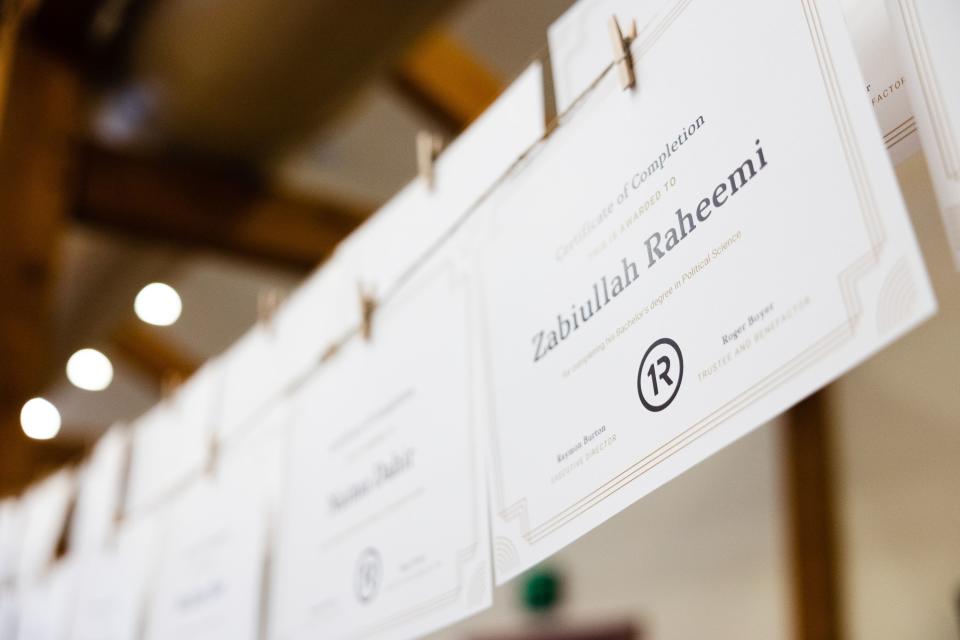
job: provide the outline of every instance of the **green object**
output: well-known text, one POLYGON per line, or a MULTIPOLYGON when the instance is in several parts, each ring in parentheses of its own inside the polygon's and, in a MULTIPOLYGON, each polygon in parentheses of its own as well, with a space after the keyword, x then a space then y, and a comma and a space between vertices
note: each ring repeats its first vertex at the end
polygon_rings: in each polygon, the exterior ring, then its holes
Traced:
POLYGON ((538 569, 528 574, 523 584, 522 591, 523 603, 528 610, 540 612, 545 612, 551 610, 561 601, 561 577, 551 569, 538 569))

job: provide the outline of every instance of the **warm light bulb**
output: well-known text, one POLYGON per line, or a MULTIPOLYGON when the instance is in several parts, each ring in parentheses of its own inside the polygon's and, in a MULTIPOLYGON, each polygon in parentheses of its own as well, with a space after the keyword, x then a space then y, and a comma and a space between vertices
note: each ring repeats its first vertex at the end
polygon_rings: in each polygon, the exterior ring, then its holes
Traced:
POLYGON ((144 322, 159 326, 168 326, 173 324, 180 316, 182 309, 182 303, 179 295, 175 289, 164 283, 155 282, 147 285, 137 294, 134 304, 134 308, 137 315, 144 322))
POLYGON ((27 401, 21 409, 20 418, 23 432, 32 439, 44 440, 54 438, 61 428, 61 420, 60 413, 54 405, 45 399, 37 397, 27 401))
POLYGON ((91 391, 100 391, 106 389, 111 383, 113 376, 113 368, 111 362, 104 354, 97 350, 89 348, 76 351, 69 359, 66 368, 66 374, 71 383, 80 388, 91 391))

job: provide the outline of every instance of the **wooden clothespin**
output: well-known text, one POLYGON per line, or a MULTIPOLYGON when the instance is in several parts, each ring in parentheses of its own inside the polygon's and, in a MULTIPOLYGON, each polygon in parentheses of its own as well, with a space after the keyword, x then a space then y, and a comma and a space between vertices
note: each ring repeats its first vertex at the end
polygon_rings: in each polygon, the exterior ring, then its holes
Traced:
POLYGON ((272 287, 259 291, 257 301, 257 314, 258 322, 267 326, 271 326, 273 318, 283 299, 283 296, 279 289, 272 287))
POLYGON ((416 146, 418 173, 419 177, 423 180, 428 188, 432 188, 434 180, 434 167, 435 161, 443 147, 443 139, 437 134, 426 130, 422 130, 417 133, 416 142, 416 146))
POLYGON ((324 351, 321 356, 320 361, 322 363, 328 362, 330 360, 336 355, 340 348, 340 344, 338 342, 334 342, 329 346, 324 351))
POLYGON ((615 15, 611 15, 609 22, 609 30, 614 52, 614 63, 618 70, 621 88, 625 90, 633 88, 636 83, 633 60, 630 50, 630 45, 637 36, 637 27, 636 20, 632 20, 628 32, 624 34, 615 15))
POLYGON ((208 445, 207 458, 207 463, 205 471, 207 475, 213 475, 216 471, 218 467, 220 451, 220 441, 215 429, 211 433, 208 445))
POLYGON ((361 311, 361 334, 364 340, 370 340, 372 333, 372 320, 377 304, 373 295, 367 292, 362 285, 358 285, 361 311))
POLYGON ((184 377, 181 372, 172 370, 167 372, 162 376, 160 384, 161 397, 165 401, 170 399, 176 391, 184 382, 184 377))

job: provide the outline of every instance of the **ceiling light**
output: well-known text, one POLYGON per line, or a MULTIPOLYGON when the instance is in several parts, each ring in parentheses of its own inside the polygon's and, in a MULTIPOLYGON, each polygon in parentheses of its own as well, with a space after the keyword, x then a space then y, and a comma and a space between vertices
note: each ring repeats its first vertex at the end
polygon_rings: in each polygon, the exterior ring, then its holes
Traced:
POLYGON ((134 304, 134 308, 137 315, 144 322, 159 326, 168 326, 173 324, 180 316, 182 309, 182 303, 179 295, 175 289, 164 283, 155 282, 147 285, 137 294, 134 304))
POLYGON ((108 357, 96 349, 87 348, 76 351, 69 359, 66 366, 66 374, 71 383, 80 388, 91 391, 100 391, 106 389, 111 383, 113 376, 113 367, 108 357))
POLYGON ((42 398, 37 397, 27 401, 21 409, 20 418, 23 432, 32 439, 44 440, 54 438, 61 428, 61 417, 59 412, 53 404, 42 398))

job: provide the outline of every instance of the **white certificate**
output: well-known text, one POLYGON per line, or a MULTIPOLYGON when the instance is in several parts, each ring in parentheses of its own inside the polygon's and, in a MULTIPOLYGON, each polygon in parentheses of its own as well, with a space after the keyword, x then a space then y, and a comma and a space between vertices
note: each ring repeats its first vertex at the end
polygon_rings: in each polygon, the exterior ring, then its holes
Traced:
POLYGON ((896 51, 893 33, 883 0, 842 0, 842 6, 864 78, 865 87, 878 119, 886 146, 894 163, 898 164, 921 149, 915 120, 908 95, 902 62, 896 51))
POLYGON ((0 638, 11 639, 16 638, 19 615, 19 603, 16 590, 13 586, 5 585, 7 586, 0 586, 0 638))
POLYGON ((278 374, 289 380, 301 378, 317 367, 327 349, 349 331, 355 328, 359 304, 356 280, 349 279, 342 266, 342 262, 334 255, 327 261, 285 300, 270 322, 274 334, 276 351, 274 365, 278 370, 278 374))
POLYGON ((201 472, 209 460, 214 429, 220 406, 222 369, 216 360, 206 364, 175 392, 173 396, 158 403, 133 424, 129 481, 125 504, 126 512, 136 512, 155 505, 201 472))
POLYGON ((0 501, 0 585, 14 583, 17 577, 25 513, 23 502, 14 498, 8 498, 0 501))
POLYGON ((935 188, 948 238, 956 264, 960 269, 960 75, 956 68, 960 55, 960 4, 955 0, 886 0, 908 79, 911 100, 918 122, 929 171, 935 188))
MULTIPOLYGON (((456 226, 469 207, 473 206, 514 161, 542 135, 545 125, 542 70, 540 63, 532 63, 477 120, 441 153, 435 164, 433 184, 429 185, 421 179, 415 179, 341 244, 335 257, 346 264, 346 278, 364 288, 364 293, 378 298, 393 289, 415 263, 434 249, 456 226)), ((356 303, 349 307, 354 311, 355 325, 359 322, 360 305, 356 303)))
POLYGON ((458 270, 444 262, 422 274, 377 314, 372 341, 353 340, 298 392, 291 439, 287 492, 276 550, 272 637, 282 640, 314 638, 408 638, 421 635, 489 606, 492 592, 485 479, 472 407, 469 292, 458 270))
POLYGON ((491 200, 490 228, 482 258, 484 316, 491 401, 491 496, 497 581, 501 583, 563 547, 652 490, 821 387, 927 317, 936 306, 837 3, 828 0, 710 2, 706 0, 675 0, 632 46, 639 83, 638 90, 622 92, 615 73, 609 73, 491 200))
POLYGON ((557 111, 561 113, 569 109, 576 100, 610 64, 614 57, 608 26, 609 16, 616 16, 622 28, 626 31, 631 23, 636 21, 641 39, 650 29, 661 23, 658 16, 672 8, 672 3, 667 0, 649 0, 642 2, 635 0, 579 0, 548 28, 548 38, 557 111))
POLYGON ((19 535, 18 578, 19 584, 28 584, 46 571, 54 559, 57 546, 66 526, 70 504, 73 498, 75 489, 75 474, 68 470, 61 470, 27 490, 19 504, 22 510, 19 535))
POLYGON ((246 428, 245 424, 256 420, 259 414, 272 401, 276 400, 292 382, 293 369, 281 367, 278 333, 274 323, 264 320, 256 324, 224 353, 220 360, 223 371, 223 391, 220 417, 217 421, 218 436, 226 440, 239 429, 246 428))
POLYGON ((129 432, 120 426, 113 426, 99 439, 90 457, 79 473, 76 502, 70 529, 70 547, 72 552, 83 552, 101 547, 105 544, 113 530, 120 512, 129 452, 129 432))
POLYGON ((79 562, 80 584, 77 597, 76 612, 69 640, 136 640, 141 637, 147 590, 156 568, 159 542, 155 515, 124 523, 118 530, 117 534, 96 550, 89 549, 79 562))
POLYGON ((16 639, 21 640, 63 640, 70 633, 76 603, 78 567, 71 559, 65 559, 52 566, 45 575, 22 590, 19 600, 19 617, 16 639))
POLYGON ((146 636, 147 640, 165 640, 171 638, 182 640, 256 640, 260 635, 267 528, 265 491, 257 470, 246 468, 243 474, 229 472, 198 480, 172 505, 169 519, 166 523, 161 566, 151 599, 146 636))

